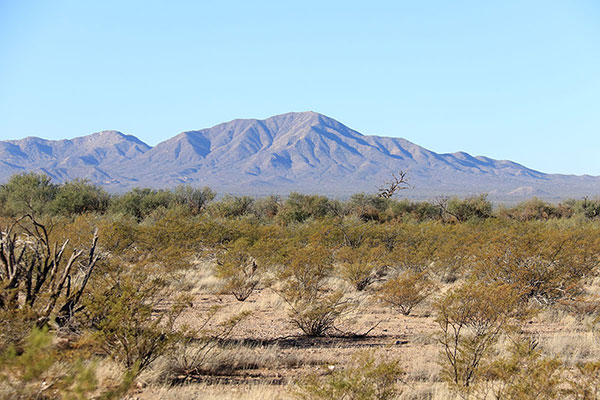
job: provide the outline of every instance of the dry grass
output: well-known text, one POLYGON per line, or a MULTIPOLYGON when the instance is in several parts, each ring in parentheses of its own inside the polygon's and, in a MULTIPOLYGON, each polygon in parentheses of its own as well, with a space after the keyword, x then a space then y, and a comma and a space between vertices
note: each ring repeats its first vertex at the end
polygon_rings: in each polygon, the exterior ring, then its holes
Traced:
POLYGON ((554 332, 540 340, 540 344, 542 349, 545 354, 562 359, 567 366, 574 366, 579 363, 589 362, 600 358, 600 351, 597 339, 592 332, 586 332, 569 331, 565 332, 554 332))
POLYGON ((174 291, 187 293, 191 295, 196 295, 212 293, 217 293, 221 285, 220 280, 214 276, 213 269, 214 260, 198 258, 192 262, 193 267, 185 271, 177 278, 170 289, 174 291))
MULTIPOLYGON (((119 386, 122 382, 122 378, 124 373, 124 369, 121 365, 114 361, 108 358, 104 358, 99 361, 96 367, 96 378, 98 382, 98 387, 103 388, 111 388, 119 386)), ((97 396, 100 393, 96 393, 97 396)))
POLYGON ((206 400, 277 400, 292 399, 291 393, 292 387, 265 385, 239 385, 235 386, 221 385, 188 384, 174 387, 156 386, 150 386, 137 396, 138 399, 143 400, 151 399, 160 400, 195 400, 199 399, 206 400))
MULTIPOLYGON (((218 294, 219 284, 206 261, 196 263, 198 267, 188 273, 183 284, 195 296, 193 307, 186 312, 180 321, 191 326, 200 324, 207 310, 214 305, 220 305, 219 317, 208 326, 215 327, 218 323, 242 312, 248 312, 250 316, 239 323, 229 340, 218 346, 203 362, 198 374, 177 382, 184 383, 169 387, 164 381, 165 372, 174 367, 166 357, 159 361, 139 379, 146 386, 138 391, 139 399, 185 400, 190 399, 292 399, 293 383, 306 374, 321 371, 328 365, 343 369, 358 351, 367 351, 380 359, 397 359, 405 373, 399 383, 403 393, 398 399, 433 400, 454 398, 440 378, 440 349, 434 335, 438 328, 431 310, 436 297, 461 284, 457 282, 442 285, 437 293, 414 309, 413 314, 407 317, 394 312, 377 301, 368 300, 364 293, 353 292, 348 287, 349 295, 362 296, 360 309, 339 325, 339 336, 319 338, 304 338, 298 329, 289 323, 287 305, 273 289, 256 290, 245 302, 238 302, 230 295, 218 294), (363 333, 376 326, 366 337, 341 335, 344 333, 363 333)), ((542 312, 525 326, 525 331, 536 337, 544 354, 561 358, 569 368, 578 363, 600 359, 600 340, 593 332, 594 318, 558 307, 542 312)), ((587 288, 590 293, 596 288, 600 289, 600 279, 587 288)), ((501 343, 499 347, 501 352, 509 343, 501 343)), ((344 281, 335 281, 335 285, 345 285, 344 281)))

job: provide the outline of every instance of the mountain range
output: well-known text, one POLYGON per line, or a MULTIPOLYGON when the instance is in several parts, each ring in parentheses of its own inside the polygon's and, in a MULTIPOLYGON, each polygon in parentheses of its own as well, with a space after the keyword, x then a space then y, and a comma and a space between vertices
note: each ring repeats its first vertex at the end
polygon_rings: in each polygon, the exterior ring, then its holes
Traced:
POLYGON ((489 193, 491 199, 514 201, 533 196, 549 199, 600 195, 600 177, 551 174, 536 171, 514 162, 469 155, 463 152, 439 154, 401 138, 364 135, 327 116, 313 112, 279 114, 265 120, 238 119, 205 129, 184 132, 152 147, 133 136, 116 131, 104 131, 77 138, 54 141, 33 137, 17 140, 0 141, 0 182, 5 182, 13 174, 28 171, 43 172, 59 183, 77 178, 85 178, 114 192, 121 192, 133 187, 169 188, 181 184, 211 187, 219 193, 259 195, 284 194, 294 191, 343 197, 356 192, 374 192, 391 178, 393 172, 406 171, 412 189, 403 192, 402 196, 412 198, 430 198, 443 195, 461 195, 489 193))

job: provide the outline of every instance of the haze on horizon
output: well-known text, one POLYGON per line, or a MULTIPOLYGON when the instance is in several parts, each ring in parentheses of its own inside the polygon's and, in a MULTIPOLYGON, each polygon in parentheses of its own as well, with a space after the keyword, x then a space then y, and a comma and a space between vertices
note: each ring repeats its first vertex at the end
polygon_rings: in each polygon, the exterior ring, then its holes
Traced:
POLYGON ((599 175, 600 119, 600 5, 593 1, 418 2, 303 2, 301 7, 283 2, 188 2, 130 1, 79 2, 74 0, 20 2, 8 0, 0 3, 0 140, 37 136, 49 139, 71 138, 113 128, 154 145, 183 131, 206 128, 237 118, 263 118, 292 111, 312 110, 332 117, 365 134, 402 137, 439 153, 463 151, 499 159, 508 159, 543 172, 599 175))

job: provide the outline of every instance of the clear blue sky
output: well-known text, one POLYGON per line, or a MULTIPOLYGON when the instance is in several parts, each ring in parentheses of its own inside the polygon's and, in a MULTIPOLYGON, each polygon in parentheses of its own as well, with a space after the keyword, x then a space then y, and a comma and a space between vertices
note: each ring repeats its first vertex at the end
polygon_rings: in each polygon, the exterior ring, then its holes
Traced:
POLYGON ((134 135, 152 145, 185 130, 205 128, 234 118, 262 118, 290 111, 312 110, 326 114, 365 134, 403 137, 437 152, 466 151, 473 154, 513 160, 542 171, 600 175, 600 1, 564 1, 338 1, 61 1, 0 0, 0 140, 39 136, 50 139, 71 138, 110 128, 134 135))

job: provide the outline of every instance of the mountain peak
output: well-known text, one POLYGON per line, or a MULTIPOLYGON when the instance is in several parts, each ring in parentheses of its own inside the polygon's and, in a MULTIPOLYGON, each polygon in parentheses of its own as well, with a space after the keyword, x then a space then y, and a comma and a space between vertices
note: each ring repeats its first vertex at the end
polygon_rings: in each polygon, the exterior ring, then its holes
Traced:
POLYGON ((103 130, 89 135, 72 139, 74 141, 84 141, 88 143, 93 143, 96 145, 112 145, 124 142, 129 142, 133 144, 137 144, 149 149, 151 147, 136 137, 132 135, 127 135, 119 131, 115 130, 103 130))
POLYGON ((122 133, 122 132, 115 130, 104 130, 102 131, 96 132, 88 136, 110 137, 114 137, 123 138, 127 136, 122 133))
POLYGON ((315 123, 324 123, 326 124, 335 123, 339 124, 339 122, 323 114, 318 113, 313 111, 304 111, 302 112, 291 112, 277 115, 261 120, 262 122, 273 121, 294 121, 299 124, 302 123, 306 124, 315 123))

